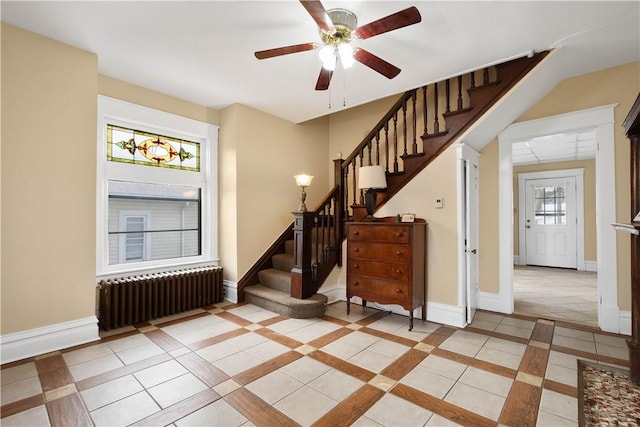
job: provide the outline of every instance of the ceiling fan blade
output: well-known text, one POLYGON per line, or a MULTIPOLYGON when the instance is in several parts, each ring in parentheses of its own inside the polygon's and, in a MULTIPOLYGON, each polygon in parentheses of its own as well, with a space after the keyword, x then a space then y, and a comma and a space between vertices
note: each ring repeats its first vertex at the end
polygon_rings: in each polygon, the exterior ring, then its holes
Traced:
POLYGON ((355 60, 365 65, 388 78, 392 79, 398 75, 401 70, 397 67, 393 65, 373 54, 363 49, 355 49, 353 56, 355 60))
POLYGON ((311 50, 315 49, 317 47, 317 43, 306 43, 302 44, 288 46, 260 51, 255 52, 255 57, 258 59, 265 59, 289 54, 311 50))
POLYGON ((320 91, 329 89, 328 88, 332 77, 333 71, 325 69, 326 68, 322 67, 316 84, 315 90, 320 91))
POLYGON ((357 28, 356 33, 357 37, 361 39, 365 39, 387 32, 421 22, 421 16, 418 10, 415 6, 411 7, 364 25, 357 28))
POLYGON ((320 1, 316 0, 300 0, 301 3, 314 20, 320 29, 330 33, 334 32, 335 30, 333 23, 330 18, 326 10, 320 1))

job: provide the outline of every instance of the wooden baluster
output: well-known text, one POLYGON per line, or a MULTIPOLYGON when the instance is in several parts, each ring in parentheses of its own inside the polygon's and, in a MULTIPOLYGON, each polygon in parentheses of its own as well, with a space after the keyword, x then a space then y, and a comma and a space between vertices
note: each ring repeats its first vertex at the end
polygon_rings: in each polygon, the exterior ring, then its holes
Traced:
POLYGON ((438 134, 439 132, 439 127, 438 108, 439 97, 438 94, 438 85, 437 81, 434 85, 434 134, 438 134))
POLYGON ((475 71, 472 71, 470 74, 470 88, 475 88, 475 71))
POLYGON ((484 68, 483 77, 483 83, 484 85, 488 85, 489 83, 489 71, 488 67, 486 68, 484 68))
MULTIPOLYGON (((364 149, 360 151, 360 167, 361 169, 364 165, 364 149)), ((360 189, 360 204, 363 205, 364 203, 364 190, 362 189, 360 189)))
POLYGON ((394 173, 398 172, 398 148, 397 127, 397 112, 395 112, 394 115, 393 119, 394 131, 393 129, 394 137, 394 173))
POLYGON ((462 77, 461 75, 457 77, 458 89, 458 96, 457 109, 462 111, 463 107, 462 86, 462 77))
POLYGON ((402 107, 403 115, 403 155, 407 156, 407 125, 406 114, 407 106, 406 102, 405 102, 402 107))
POLYGON ((445 93, 446 103, 445 114, 450 112, 450 79, 447 79, 445 82, 445 93))
POLYGON ((372 141, 370 141, 367 143, 368 153, 368 165, 371 166, 372 166, 372 141))
POLYGON ((388 174, 389 170, 389 160, 390 158, 389 141, 388 133, 389 129, 388 122, 384 124, 385 136, 385 164, 386 162, 385 170, 388 174))
POLYGON ((353 173, 352 182, 353 198, 353 202, 354 206, 356 204, 357 190, 357 184, 356 179, 357 181, 356 166, 356 158, 354 157, 352 161, 352 167, 353 173))
POLYGON ((380 145, 379 147, 380 141, 380 131, 378 131, 376 135, 376 160, 375 164, 378 165, 380 165, 380 145))
POLYGON ((423 126, 424 126, 423 137, 429 136, 428 135, 428 109, 427 96, 428 86, 424 86, 422 87, 423 99, 423 117, 424 121, 423 126))
POLYGON ((417 154, 417 144, 416 140, 417 126, 416 110, 416 106, 417 90, 414 90, 412 94, 412 154, 417 154))

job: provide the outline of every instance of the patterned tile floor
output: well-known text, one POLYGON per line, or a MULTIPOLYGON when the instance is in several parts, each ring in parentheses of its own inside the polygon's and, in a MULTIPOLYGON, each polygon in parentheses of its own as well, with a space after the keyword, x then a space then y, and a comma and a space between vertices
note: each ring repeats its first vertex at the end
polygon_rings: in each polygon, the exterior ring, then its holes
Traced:
POLYGON ((142 425, 163 426, 309 426, 439 426, 462 425, 485 426, 577 426, 577 358, 628 368, 628 356, 624 337, 546 320, 479 312, 471 326, 461 329, 417 320, 412 332, 408 332, 408 318, 368 308, 355 308, 347 317, 345 303, 330 304, 324 317, 304 320, 288 318, 252 305, 227 303, 110 332, 97 342, 47 354, 2 366, 1 422, 3 426, 89 425, 104 426, 142 425))

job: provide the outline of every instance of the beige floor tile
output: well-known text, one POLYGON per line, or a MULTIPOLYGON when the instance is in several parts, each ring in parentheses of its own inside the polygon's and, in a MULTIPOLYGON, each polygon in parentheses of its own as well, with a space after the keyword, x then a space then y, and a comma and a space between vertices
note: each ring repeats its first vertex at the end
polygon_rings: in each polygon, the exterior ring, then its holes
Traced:
POLYGON ((126 337, 107 342, 106 344, 113 352, 117 353, 129 349, 147 344, 151 344, 153 342, 143 334, 137 334, 126 337))
POLYGON ((146 344, 124 350, 116 353, 119 358, 127 365, 164 353, 163 349, 154 343, 146 343, 146 344))
POLYGON ((628 348, 626 342, 627 338, 606 335, 594 333, 594 339, 597 346, 609 346, 620 347, 626 349, 628 348))
POLYGON ((6 385, 29 378, 35 377, 38 375, 36 367, 34 362, 30 362, 19 365, 13 367, 0 370, 0 384, 6 385))
POLYGON ((428 427, 456 427, 461 425, 456 423, 455 423, 437 414, 433 414, 431 418, 429 420, 426 425, 428 427))
POLYGON ((245 350, 257 346, 262 343, 267 342, 267 338, 257 333, 253 332, 249 332, 226 340, 227 343, 232 345, 239 350, 245 350))
POLYGON ((209 388, 192 374, 189 373, 154 386, 148 389, 149 393, 162 408, 165 408, 173 404, 183 400, 197 393, 209 388))
POLYGON ((208 361, 213 362, 234 354, 240 352, 240 349, 227 341, 222 341, 222 342, 205 347, 195 352, 199 355, 199 356, 208 361))
POLYGON ((578 421, 577 399, 569 396, 545 389, 543 388, 540 405, 540 410, 574 422, 578 421))
POLYGON ((370 346, 367 349, 376 353, 394 358, 398 358, 405 353, 410 349, 410 347, 384 339, 381 339, 370 346))
POLYGON ((545 374, 545 378, 572 386, 577 388, 577 370, 556 365, 549 364, 545 374))
POLYGON ((365 416, 362 416, 351 425, 353 427, 378 427, 382 425, 380 424, 365 416))
POLYGON ((138 381, 131 375, 128 375, 91 388, 80 392, 81 396, 88 410, 91 411, 137 393, 144 390, 138 381))
POLYGON ((88 347, 80 349, 65 353, 63 353, 63 357, 65 362, 68 366, 72 366, 83 362, 93 360, 101 357, 108 356, 113 354, 113 352, 109 346, 105 344, 99 344, 97 345, 88 347))
POLYGON ((124 366, 121 360, 114 354, 102 357, 92 360, 90 360, 68 367, 75 381, 78 381, 102 373, 124 366))
POLYGON ((109 405, 100 408, 90 413, 92 419, 97 427, 104 426, 121 426, 128 425, 144 418, 160 410, 160 408, 146 392, 141 392, 117 401, 109 405))
POLYGON ((305 384, 307 384, 318 377, 331 369, 330 367, 311 358, 307 357, 303 357, 281 368, 280 371, 281 371, 305 384))
POLYGON ((515 354, 497 350, 492 348, 489 348, 485 346, 479 351, 475 357, 476 359, 485 361, 512 369, 516 369, 519 367, 522 357, 515 354))
POLYGON ((254 323, 260 322, 264 320, 278 316, 278 314, 251 304, 247 304, 245 305, 228 310, 228 312, 240 317, 241 317, 254 323))
POLYGON ((597 350, 597 354, 614 357, 624 360, 629 360, 629 353, 628 349, 620 347, 615 346, 601 345, 596 345, 597 350))
POLYGON ((513 380, 500 375, 495 374, 472 367, 469 367, 460 378, 459 382, 502 397, 506 398, 512 386, 513 380))
POLYGON ((289 334, 294 331, 308 326, 321 320, 316 318, 312 319, 298 319, 290 318, 276 323, 268 326, 268 328, 276 332, 283 334, 289 334))
POLYGON ((416 389, 441 399, 449 392, 455 383, 455 380, 450 379, 432 372, 421 367, 417 366, 400 380, 400 383, 405 384, 416 389))
POLYGON ((174 360, 171 360, 134 373, 135 378, 146 388, 149 388, 166 381, 183 375, 188 372, 182 365, 174 360))
POLYGON ((432 415, 432 412, 400 398, 392 394, 386 394, 364 414, 368 418, 384 426, 421 426, 425 424, 432 415))
POLYGON ((595 342, 591 341, 591 342, 575 338, 572 338, 559 335, 554 335, 552 343, 555 345, 557 345, 588 352, 592 353, 596 353, 595 342))
POLYGON ((501 324, 496 327, 495 332, 497 332, 517 337, 529 339, 531 334, 532 329, 516 327, 514 326, 501 324))
POLYGON ((519 356, 523 355, 527 347, 527 345, 494 337, 490 337, 486 342, 484 347, 493 349, 513 354, 519 356))
POLYGON ((467 368, 467 365, 431 354, 422 361, 418 366, 434 373, 456 381, 467 368))
POLYGON ((242 351, 212 362, 215 366, 219 368, 229 375, 233 376, 239 373, 256 366, 262 363, 263 361, 256 357, 244 351, 242 351))
POLYGON ((351 376, 334 369, 331 370, 323 374, 309 383, 308 386, 337 401, 342 401, 365 384, 363 382, 351 376))
POLYGON ((560 326, 556 326, 554 329, 554 336, 558 335, 559 336, 567 337, 584 340, 590 342, 594 342, 594 334, 591 332, 569 328, 567 328, 560 326))
POLYGON ((1 388, 1 396, 3 405, 21 400, 32 396, 41 394, 42 390, 39 378, 37 377, 30 377, 5 385, 3 384, 1 388))
POLYGON ((313 324, 296 330, 286 336, 288 336, 296 340, 303 343, 307 343, 315 339, 341 328, 341 326, 331 322, 325 321, 320 321, 313 324))
POLYGON ((49 421, 45 405, 41 405, 27 410, 1 419, 0 424, 4 427, 26 427, 30 426, 47 427, 51 425, 49 421))
POLYGON ((538 414, 537 422, 535 427, 577 427, 579 422, 572 421, 558 416, 544 411, 540 410, 538 414))
POLYGON ((504 406, 505 398, 492 393, 487 392, 465 384, 458 382, 453 387, 444 400, 453 404, 489 418, 493 420, 497 420, 504 406))
POLYGON ((394 361, 396 358, 377 353, 372 351, 368 349, 366 349, 349 358, 349 362, 368 370, 372 372, 378 373, 380 372, 394 361))
POLYGON ((303 426, 311 425, 326 413, 336 406, 338 402, 332 399, 312 388, 308 386, 304 386, 295 393, 289 395, 275 404, 274 407, 303 426))
POLYGON ((273 404, 299 389, 305 384, 288 375, 277 370, 247 385, 246 388, 266 402, 270 404, 273 404))
POLYGON ((266 341, 262 343, 252 347, 247 348, 245 351, 263 361, 269 360, 287 352, 291 350, 289 347, 273 341, 266 341))
POLYGON ((245 424, 249 420, 225 401, 222 398, 212 403, 175 422, 175 425, 181 427, 183 426, 188 427, 193 426, 208 427, 231 426, 240 426, 245 424))

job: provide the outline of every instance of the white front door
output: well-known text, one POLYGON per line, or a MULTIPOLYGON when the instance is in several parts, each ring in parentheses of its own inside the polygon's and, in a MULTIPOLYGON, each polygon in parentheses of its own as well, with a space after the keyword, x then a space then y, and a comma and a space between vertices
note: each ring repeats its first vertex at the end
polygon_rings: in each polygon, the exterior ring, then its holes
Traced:
POLYGON ((562 177, 560 178, 532 179, 526 180, 525 187, 526 208, 525 215, 526 264, 542 266, 570 268, 577 268, 577 246, 576 242, 577 224, 576 201, 576 177, 562 177))
POLYGON ((466 258, 467 256, 466 269, 467 301, 467 323, 471 323, 475 314, 477 306, 479 288, 478 273, 478 168, 477 161, 469 159, 465 161, 466 195, 465 211, 466 221, 466 258))

